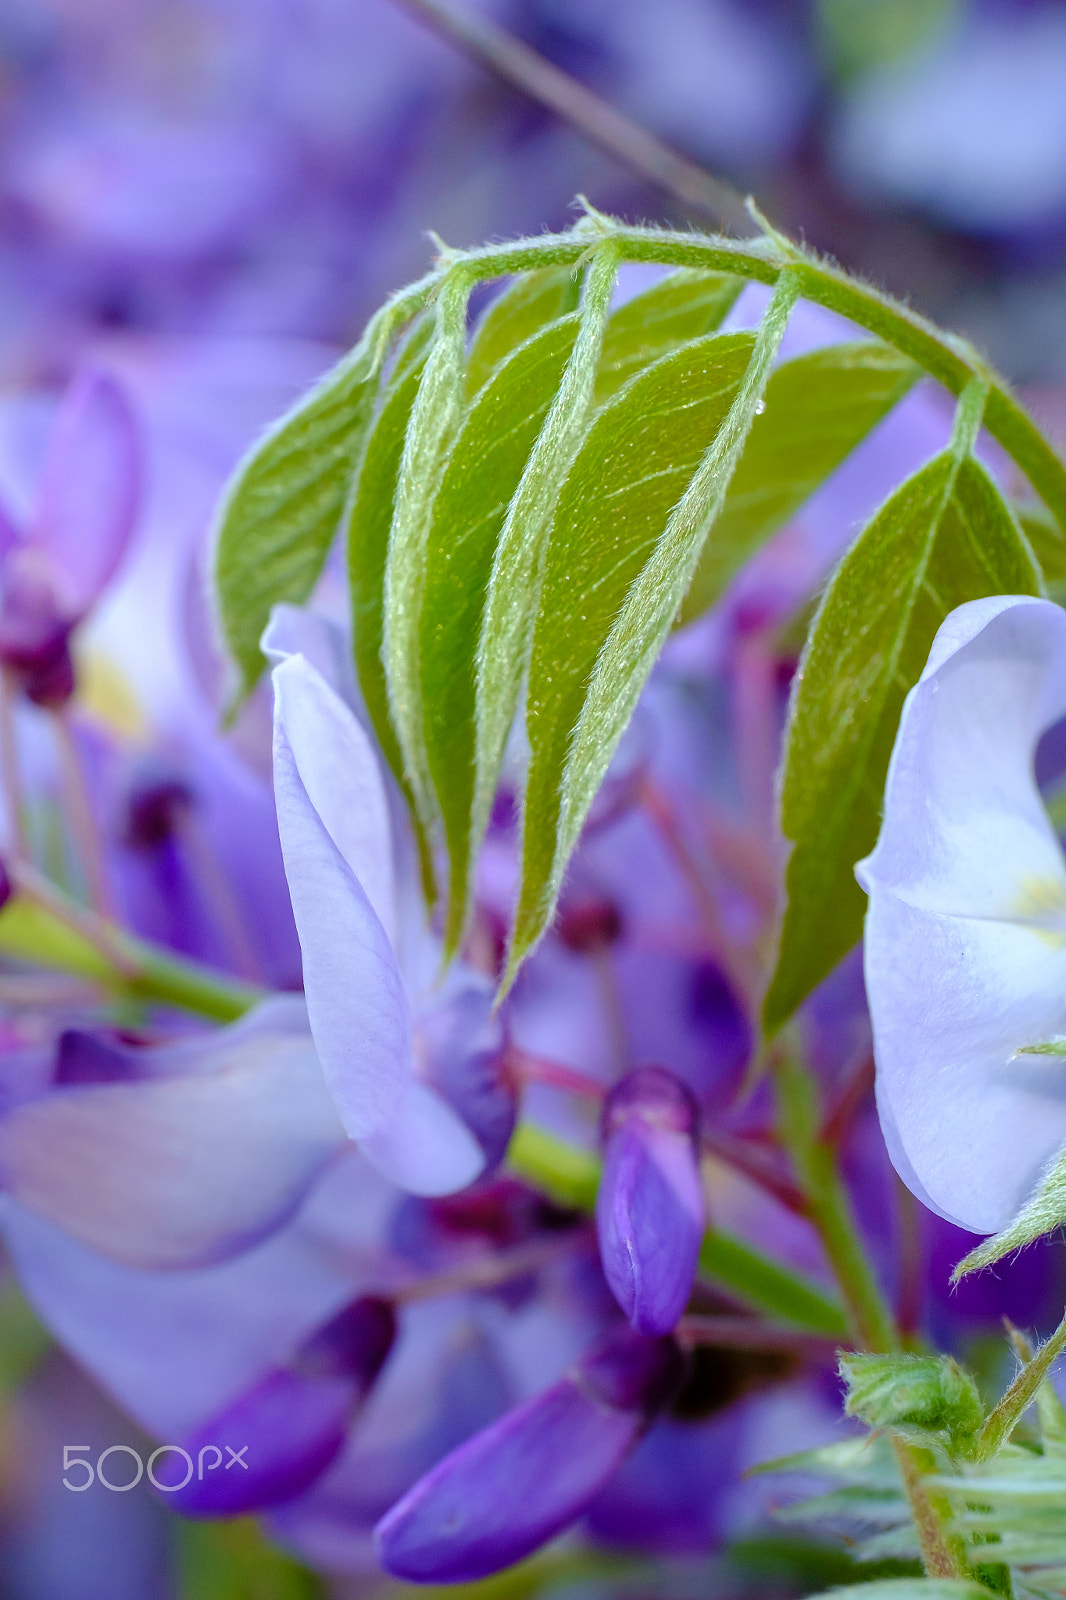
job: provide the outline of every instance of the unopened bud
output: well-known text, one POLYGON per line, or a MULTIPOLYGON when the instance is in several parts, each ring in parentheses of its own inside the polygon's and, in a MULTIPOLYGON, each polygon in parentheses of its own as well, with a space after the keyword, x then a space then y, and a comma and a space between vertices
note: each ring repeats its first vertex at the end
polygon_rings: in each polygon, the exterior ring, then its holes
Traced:
POLYGON ((951 1358, 905 1354, 845 1353, 840 1360, 839 1371, 846 1384, 845 1412, 859 1417, 873 1428, 903 1428, 945 1434, 959 1444, 972 1437, 983 1421, 983 1408, 973 1378, 951 1358))
POLYGON ((699 1113, 689 1089, 664 1069, 649 1066, 630 1073, 609 1093, 603 1109, 604 1165, 597 1198, 596 1217, 602 1263, 607 1282, 634 1329, 645 1334, 664 1334, 674 1327, 684 1311, 692 1288, 706 1218, 695 1135, 699 1113))

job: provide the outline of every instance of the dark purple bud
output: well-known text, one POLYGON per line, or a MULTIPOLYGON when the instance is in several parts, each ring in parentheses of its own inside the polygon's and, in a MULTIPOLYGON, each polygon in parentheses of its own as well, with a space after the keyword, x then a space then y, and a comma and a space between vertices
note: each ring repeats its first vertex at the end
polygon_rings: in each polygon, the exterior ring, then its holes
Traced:
POLYGON ((445 1097, 474 1134, 486 1157, 485 1174, 490 1173, 504 1157, 513 1132, 517 1111, 517 1092, 509 1066, 505 1029, 492 1012, 492 991, 486 986, 470 983, 419 1023, 419 1038, 427 1080, 445 1097))
POLYGON ((698 1111, 690 1091, 670 1073, 654 1066, 631 1071, 608 1095, 603 1110, 604 1165, 597 1200, 596 1216, 602 1264, 609 1286, 635 1330, 647 1334, 665 1334, 677 1324, 691 1294, 705 1222, 705 1211, 696 1138, 698 1111))
POLYGON ((0 859, 0 910, 14 894, 14 887, 5 864, 0 859))
POLYGON ((620 1328, 584 1355, 557 1383, 510 1412, 449 1454, 402 1498, 377 1525, 375 1537, 380 1563, 389 1574, 415 1582, 468 1582, 489 1575, 524 1558, 578 1517, 626 1458, 657 1411, 667 1402, 683 1377, 684 1361, 673 1339, 647 1339, 620 1328))
POLYGON ((43 568, 39 552, 23 547, 9 555, 3 566, 3 582, 0 597, 0 662, 17 676, 27 697, 42 706, 59 706, 73 694, 75 678, 69 643, 72 620, 62 614, 49 575, 43 568))
POLYGON ((161 1460, 156 1475, 170 1503, 185 1515, 209 1517, 241 1516, 276 1505, 305 1491, 330 1465, 343 1447, 354 1412, 369 1392, 389 1352, 395 1333, 395 1317, 391 1303, 367 1296, 349 1306, 303 1345, 289 1366, 274 1369, 203 1426, 177 1451, 161 1460))
POLYGON ((137 776, 129 790, 123 838, 125 843, 135 850, 146 851, 157 849, 176 835, 193 804, 193 793, 188 784, 177 775, 159 770, 145 770, 137 776))
POLYGON ((569 949, 578 954, 595 954, 607 949, 621 937, 624 925, 621 912, 616 903, 604 896, 585 895, 563 900, 556 924, 557 935, 569 949))

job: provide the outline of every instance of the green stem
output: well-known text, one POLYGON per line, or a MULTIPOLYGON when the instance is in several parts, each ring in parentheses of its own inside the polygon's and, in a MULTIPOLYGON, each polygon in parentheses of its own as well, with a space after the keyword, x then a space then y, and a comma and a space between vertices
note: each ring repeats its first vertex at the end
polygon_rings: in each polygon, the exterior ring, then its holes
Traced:
MULTIPOLYGON (((808 1211, 838 1279, 853 1331, 861 1344, 870 1350, 888 1352, 900 1348, 901 1340, 895 1322, 866 1259, 847 1193, 839 1172, 836 1150, 819 1136, 823 1123, 814 1080, 795 1052, 783 1051, 774 1064, 779 1100, 782 1136, 792 1155, 807 1199, 808 1211)), ((949 1503, 929 1490, 924 1478, 936 1467, 931 1457, 894 1435, 892 1445, 915 1528, 926 1573, 930 1577, 964 1577, 968 1575, 961 1543, 946 1530, 951 1514, 949 1503)))
POLYGON ((404 306, 414 312, 430 295, 442 272, 461 258, 480 280, 550 265, 578 265, 592 244, 609 235, 617 241, 623 259, 729 273, 772 286, 783 268, 790 267, 798 274, 802 296, 839 314, 903 352, 957 397, 975 376, 990 382, 984 425, 1009 454, 1066 531, 1066 466, 1001 379, 990 373, 977 353, 960 338, 943 332, 914 311, 836 268, 793 247, 786 250, 776 238, 745 241, 626 225, 595 216, 571 233, 448 255, 435 279, 433 274, 403 293, 404 306))
POLYGON ((778 1088, 783 1139, 794 1160, 810 1216, 840 1284, 853 1332, 861 1346, 872 1351, 890 1351, 899 1347, 900 1340, 889 1309, 867 1261, 838 1167, 835 1149, 819 1137, 821 1119, 813 1080, 791 1051, 780 1058, 775 1067, 778 1088))
MULTIPOLYGON (((700 1252, 700 1275, 758 1311, 784 1319, 805 1331, 840 1339, 847 1337, 847 1321, 841 1307, 816 1286, 731 1235, 717 1230, 708 1230, 700 1252)), ((508 1152, 508 1166, 562 1205, 589 1212, 594 1209, 600 1174, 600 1162, 592 1153, 566 1143, 529 1122, 521 1122, 517 1128, 508 1152)))
POLYGON ((1059 1326, 1037 1353, 1022 1369, 987 1419, 976 1441, 974 1460, 987 1461, 996 1455, 1008 1438, 1027 1407, 1036 1400, 1040 1387, 1056 1357, 1066 1348, 1066 1316, 1059 1326))
POLYGON ((0 911, 0 954, 82 977, 114 994, 148 1002, 173 1006, 222 1022, 237 1020, 263 993, 132 936, 69 899, 51 884, 19 871, 19 891, 0 911))

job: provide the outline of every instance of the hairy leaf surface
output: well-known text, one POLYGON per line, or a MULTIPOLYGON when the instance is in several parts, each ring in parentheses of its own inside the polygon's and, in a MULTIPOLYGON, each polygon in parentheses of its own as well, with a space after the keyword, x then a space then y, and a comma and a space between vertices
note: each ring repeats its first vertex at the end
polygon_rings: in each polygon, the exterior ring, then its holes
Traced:
POLYGON ((757 417, 678 619, 685 623, 712 606, 744 562, 770 537, 782 528, 910 389, 921 370, 900 353, 874 340, 837 344, 783 362, 770 377, 765 394, 765 410, 757 417))
POLYGON ((385 569, 397 482, 408 423, 422 375, 435 324, 431 315, 424 315, 412 330, 399 355, 383 396, 345 515, 354 654, 357 673, 367 709, 383 753, 398 780, 406 786, 402 757, 390 716, 382 656, 385 569))
POLYGON ((447 943, 454 950, 462 929, 468 893, 471 818, 475 775, 476 699, 475 649, 482 623, 488 579, 507 511, 573 349, 580 319, 572 314, 549 324, 509 355, 479 392, 456 443, 437 498, 426 550, 426 577, 421 620, 420 665, 428 764, 440 809, 450 861, 447 943))
POLYGON ((606 329, 596 382, 595 403, 602 404, 614 396, 634 374, 681 344, 717 330, 743 288, 742 280, 728 275, 680 269, 619 307, 612 315, 606 329))
POLYGON ((470 348, 467 364, 467 393, 472 396, 476 394, 513 350, 547 323, 576 310, 580 302, 581 274, 571 266, 538 269, 518 277, 493 300, 479 321, 470 348))
POLYGON ((684 346, 637 376, 597 417, 561 494, 551 535, 530 666, 526 721, 531 753, 523 826, 523 905, 515 939, 532 940, 546 911, 556 846, 563 774, 594 667, 630 588, 650 556, 736 396, 755 345, 752 334, 710 335, 684 346))

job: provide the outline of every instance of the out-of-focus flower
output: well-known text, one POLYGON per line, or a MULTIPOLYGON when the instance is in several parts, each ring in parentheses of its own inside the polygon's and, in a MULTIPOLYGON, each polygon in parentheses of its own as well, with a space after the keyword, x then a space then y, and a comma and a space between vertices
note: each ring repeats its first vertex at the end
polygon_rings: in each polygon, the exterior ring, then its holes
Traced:
POLYGON ((0 507, 0 663, 17 676, 29 698, 44 704, 63 703, 74 690, 74 671, 69 648, 70 633, 88 614, 121 564, 134 526, 140 494, 140 448, 135 421, 120 387, 102 372, 85 371, 74 380, 63 398, 50 436, 35 509, 27 526, 20 530, 0 507))
POLYGON ((304 985, 311 1028, 321 1065, 348 1133, 381 1170, 412 1193, 437 1194, 463 1188, 485 1165, 484 1151, 461 1118, 418 1072, 411 988, 417 988, 426 964, 425 936, 419 926, 407 929, 408 949, 404 952, 400 923, 406 896, 397 884, 387 795, 377 755, 363 726, 307 655, 282 638, 302 626, 294 612, 268 629, 264 646, 275 660, 275 790, 283 854, 303 957, 304 985))
POLYGON ((876 849, 856 870, 870 898, 865 937, 865 972, 875 1040, 878 1103, 886 1142, 897 1170, 918 1197, 943 1216, 976 1233, 1003 1230, 1029 1198, 1048 1163, 1066 1146, 1066 1115, 1061 1058, 1017 1053, 1066 1032, 1066 861, 1034 780, 1034 755, 1041 733, 1066 713, 1066 613, 1046 600, 996 596, 960 606, 941 627, 922 676, 905 703, 886 787, 883 825, 876 849))

